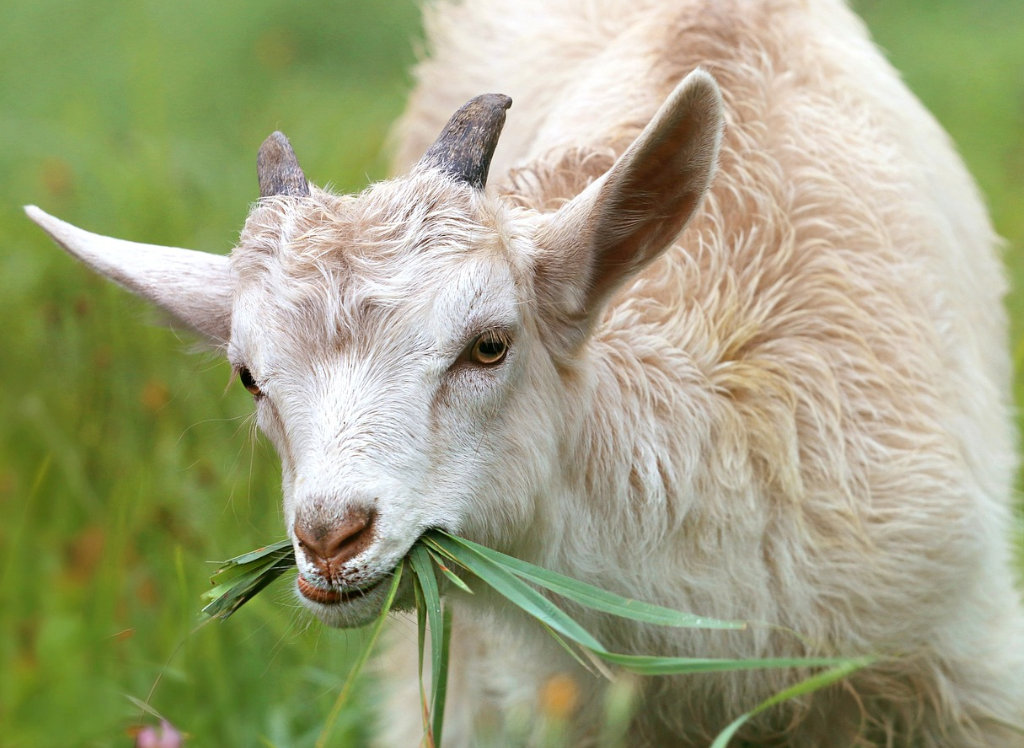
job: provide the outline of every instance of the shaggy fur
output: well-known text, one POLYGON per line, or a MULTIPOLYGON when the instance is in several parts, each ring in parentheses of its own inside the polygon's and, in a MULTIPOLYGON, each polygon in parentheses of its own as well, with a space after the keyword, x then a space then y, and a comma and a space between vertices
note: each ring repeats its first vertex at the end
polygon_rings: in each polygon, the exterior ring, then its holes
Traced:
MULTIPOLYGON (((398 168, 409 162, 456 104, 478 90, 502 90, 516 101, 492 168, 500 191, 520 206, 551 210, 609 167, 678 79, 698 64, 712 73, 723 89, 728 123, 716 181, 704 206, 673 248, 618 295, 593 336, 585 364, 591 380, 578 428, 564 447, 566 464, 578 466, 578 504, 553 503, 538 559, 598 583, 697 611, 773 622, 803 633, 814 652, 893 652, 904 656, 832 694, 781 709, 746 734, 760 744, 777 728, 785 745, 850 745, 854 740, 935 745, 1017 745, 991 718, 1020 722, 1024 713, 1020 610, 1009 570, 1008 521, 1014 458, 1003 313, 997 302, 1005 287, 994 249, 996 242, 973 185, 942 132, 873 47, 860 23, 839 1, 725 0, 680 2, 576 0, 438 3, 427 16, 431 56, 417 70, 418 85, 399 130, 398 168)), ((654 685, 638 729, 649 736, 703 739, 789 676, 757 673, 654 685)), ((670 648, 695 654, 770 654, 795 642, 760 632, 751 637, 685 634, 670 648)), ((607 634, 629 650, 664 649, 664 639, 612 627, 607 634)))
MULTIPOLYGON (((572 499, 552 501, 537 559, 606 586, 701 612, 773 622, 803 633, 813 652, 886 652, 903 656, 836 692, 781 709, 746 733, 750 741, 809 745, 871 743, 1008 746, 1022 741, 999 731, 998 719, 1021 722, 1024 711, 1020 610, 1009 570, 1008 521, 1014 458, 1003 313, 996 301, 1005 292, 993 235, 973 185, 941 131, 872 46, 861 24, 839 1, 725 0, 680 2, 584 0, 494 2, 438 3, 427 16, 431 55, 417 70, 418 85, 400 127, 399 168, 409 162, 456 104, 477 90, 502 90, 517 102, 495 158, 498 190, 519 205, 550 211, 607 169, 682 75, 700 64, 721 84, 728 122, 716 180, 704 206, 673 248, 618 294, 596 330, 583 364, 590 378, 578 425, 562 448, 582 490, 572 499)), ((637 729, 650 740, 705 739, 729 718, 790 678, 782 673, 755 673, 653 684, 637 729)), ((674 634, 670 649, 694 654, 761 655, 793 650, 794 640, 760 631, 751 636, 674 634)), ((623 648, 665 650, 663 635, 611 627, 602 630, 623 648)))
MULTIPOLYGON (((1007 746, 1024 744, 1008 723, 1024 724, 1024 641, 1008 540, 1015 455, 997 242, 973 184, 945 136, 871 44, 862 25, 839 0, 467 0, 428 7, 428 53, 397 138, 397 178, 349 198, 312 188, 310 196, 265 198, 254 209, 228 266, 202 272, 210 322, 198 323, 195 281, 185 308, 152 271, 104 259, 103 240, 33 212, 65 247, 213 339, 259 383, 258 421, 281 453, 288 530, 336 526, 356 511, 374 511, 374 544, 326 579, 298 551, 301 572, 319 584, 344 589, 380 583, 424 529, 440 526, 619 593, 706 615, 758 622, 742 633, 660 629, 573 610, 611 650, 718 657, 878 654, 881 663, 833 688, 775 707, 743 727, 741 739, 755 745, 1007 746), (509 94, 514 102, 483 193, 417 163, 455 108, 486 90, 509 94), (489 370, 465 363, 467 344, 488 330, 512 340, 507 361, 489 370), (717 175, 702 201, 719 146, 717 175)), ((572 743, 593 744, 601 730, 605 685, 568 658, 542 629, 484 594, 457 600, 445 743, 470 746, 545 708, 549 684, 573 682, 572 743)), ((703 745, 736 716, 805 674, 771 670, 641 680, 629 745, 703 745)), ((416 745, 422 732, 411 635, 398 628, 386 662, 396 678, 381 723, 382 745, 416 745)), ((333 626, 365 621, 380 607, 379 587, 348 604, 308 606, 333 626)))

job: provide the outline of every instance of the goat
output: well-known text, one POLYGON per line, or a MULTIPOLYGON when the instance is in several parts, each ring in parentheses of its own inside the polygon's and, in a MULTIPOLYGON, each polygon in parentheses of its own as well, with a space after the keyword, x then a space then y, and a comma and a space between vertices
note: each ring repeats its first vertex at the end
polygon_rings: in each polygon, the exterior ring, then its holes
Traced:
MULTIPOLYGON (((841 686, 779 705, 748 722, 740 736, 750 744, 1015 745, 1024 716, 1022 619, 1008 540, 1015 455, 998 244, 975 187, 941 129, 909 93, 842 0, 472 0, 440 1, 427 11, 429 57, 418 65, 416 87, 397 130, 396 178, 342 197, 309 185, 287 138, 275 132, 258 152, 260 196, 230 257, 137 244, 86 233, 31 207, 27 211, 63 248, 221 347, 254 399, 258 422, 282 458, 285 522, 296 549, 299 598, 330 626, 361 625, 379 610, 389 574, 423 531, 440 527, 614 591, 700 614, 765 622, 743 633, 656 629, 579 611, 580 620, 612 650, 694 656, 883 655, 841 686)), ((538 707, 538 693, 553 676, 569 673, 579 691, 571 740, 582 745, 598 738, 603 688, 550 640, 485 596, 457 600, 446 733, 454 745, 472 744, 490 724, 538 707)), ((789 670, 763 670, 643 681, 630 744, 700 745, 734 717, 800 677, 789 670)), ((414 745, 421 731, 416 688, 393 688, 385 744, 414 745)))

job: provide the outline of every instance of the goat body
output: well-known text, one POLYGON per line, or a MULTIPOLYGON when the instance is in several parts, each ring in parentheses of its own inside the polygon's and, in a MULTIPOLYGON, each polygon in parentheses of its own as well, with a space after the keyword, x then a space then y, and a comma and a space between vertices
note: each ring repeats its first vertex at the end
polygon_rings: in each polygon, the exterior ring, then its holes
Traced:
MULTIPOLYGON (((944 134, 872 45, 862 25, 840 0, 477 0, 433 4, 427 14, 429 57, 417 67, 417 85, 398 130, 397 178, 342 197, 308 185, 286 140, 278 134, 261 149, 261 194, 229 259, 165 247, 144 250, 78 230, 32 208, 29 213, 67 249, 221 346, 255 396, 259 423, 282 455, 286 522, 297 549, 303 602, 333 626, 361 624, 380 608, 385 578, 424 530, 438 526, 629 596, 711 616, 763 622, 741 632, 661 629, 576 610, 584 624, 615 651, 714 657, 879 654, 884 659, 840 686, 776 707, 751 721, 740 735, 755 745, 1015 745, 1022 741, 1006 724, 1024 722, 1022 619, 1008 541, 1015 460, 998 245, 974 186, 944 134), (515 102, 495 150, 507 99, 487 96, 445 125, 451 111, 484 91, 501 91, 515 102), (471 118, 468 140, 450 135, 471 118)), ((456 605, 446 734, 452 744, 471 744, 517 714, 535 711, 551 678, 570 676, 578 692, 572 742, 595 742, 601 728, 603 683, 581 670, 540 630, 483 595, 456 605)), ((789 670, 767 670, 642 680, 630 744, 701 744, 737 716, 801 676, 789 670)), ((414 745, 421 730, 414 669, 392 689, 383 744, 414 745)), ((397 650, 388 660, 397 671, 414 666, 397 650)))

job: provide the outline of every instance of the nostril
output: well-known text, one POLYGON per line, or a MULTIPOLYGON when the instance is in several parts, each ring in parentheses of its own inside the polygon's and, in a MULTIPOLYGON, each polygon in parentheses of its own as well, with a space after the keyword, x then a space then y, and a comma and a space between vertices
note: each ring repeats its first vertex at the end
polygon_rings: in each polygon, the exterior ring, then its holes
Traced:
POLYGON ((375 515, 371 510, 356 510, 348 513, 339 523, 296 523, 294 527, 295 536, 310 562, 329 575, 332 570, 352 559, 368 547, 372 541, 375 515))

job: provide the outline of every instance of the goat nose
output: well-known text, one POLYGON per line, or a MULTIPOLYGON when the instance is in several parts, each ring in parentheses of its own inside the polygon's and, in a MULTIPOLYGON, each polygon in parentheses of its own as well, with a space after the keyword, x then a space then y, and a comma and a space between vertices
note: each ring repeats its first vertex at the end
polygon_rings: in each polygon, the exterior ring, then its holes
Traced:
POLYGON ((294 535, 309 561, 328 577, 333 571, 366 549, 372 543, 375 514, 370 510, 358 510, 349 512, 338 524, 296 522, 294 526, 294 535))

